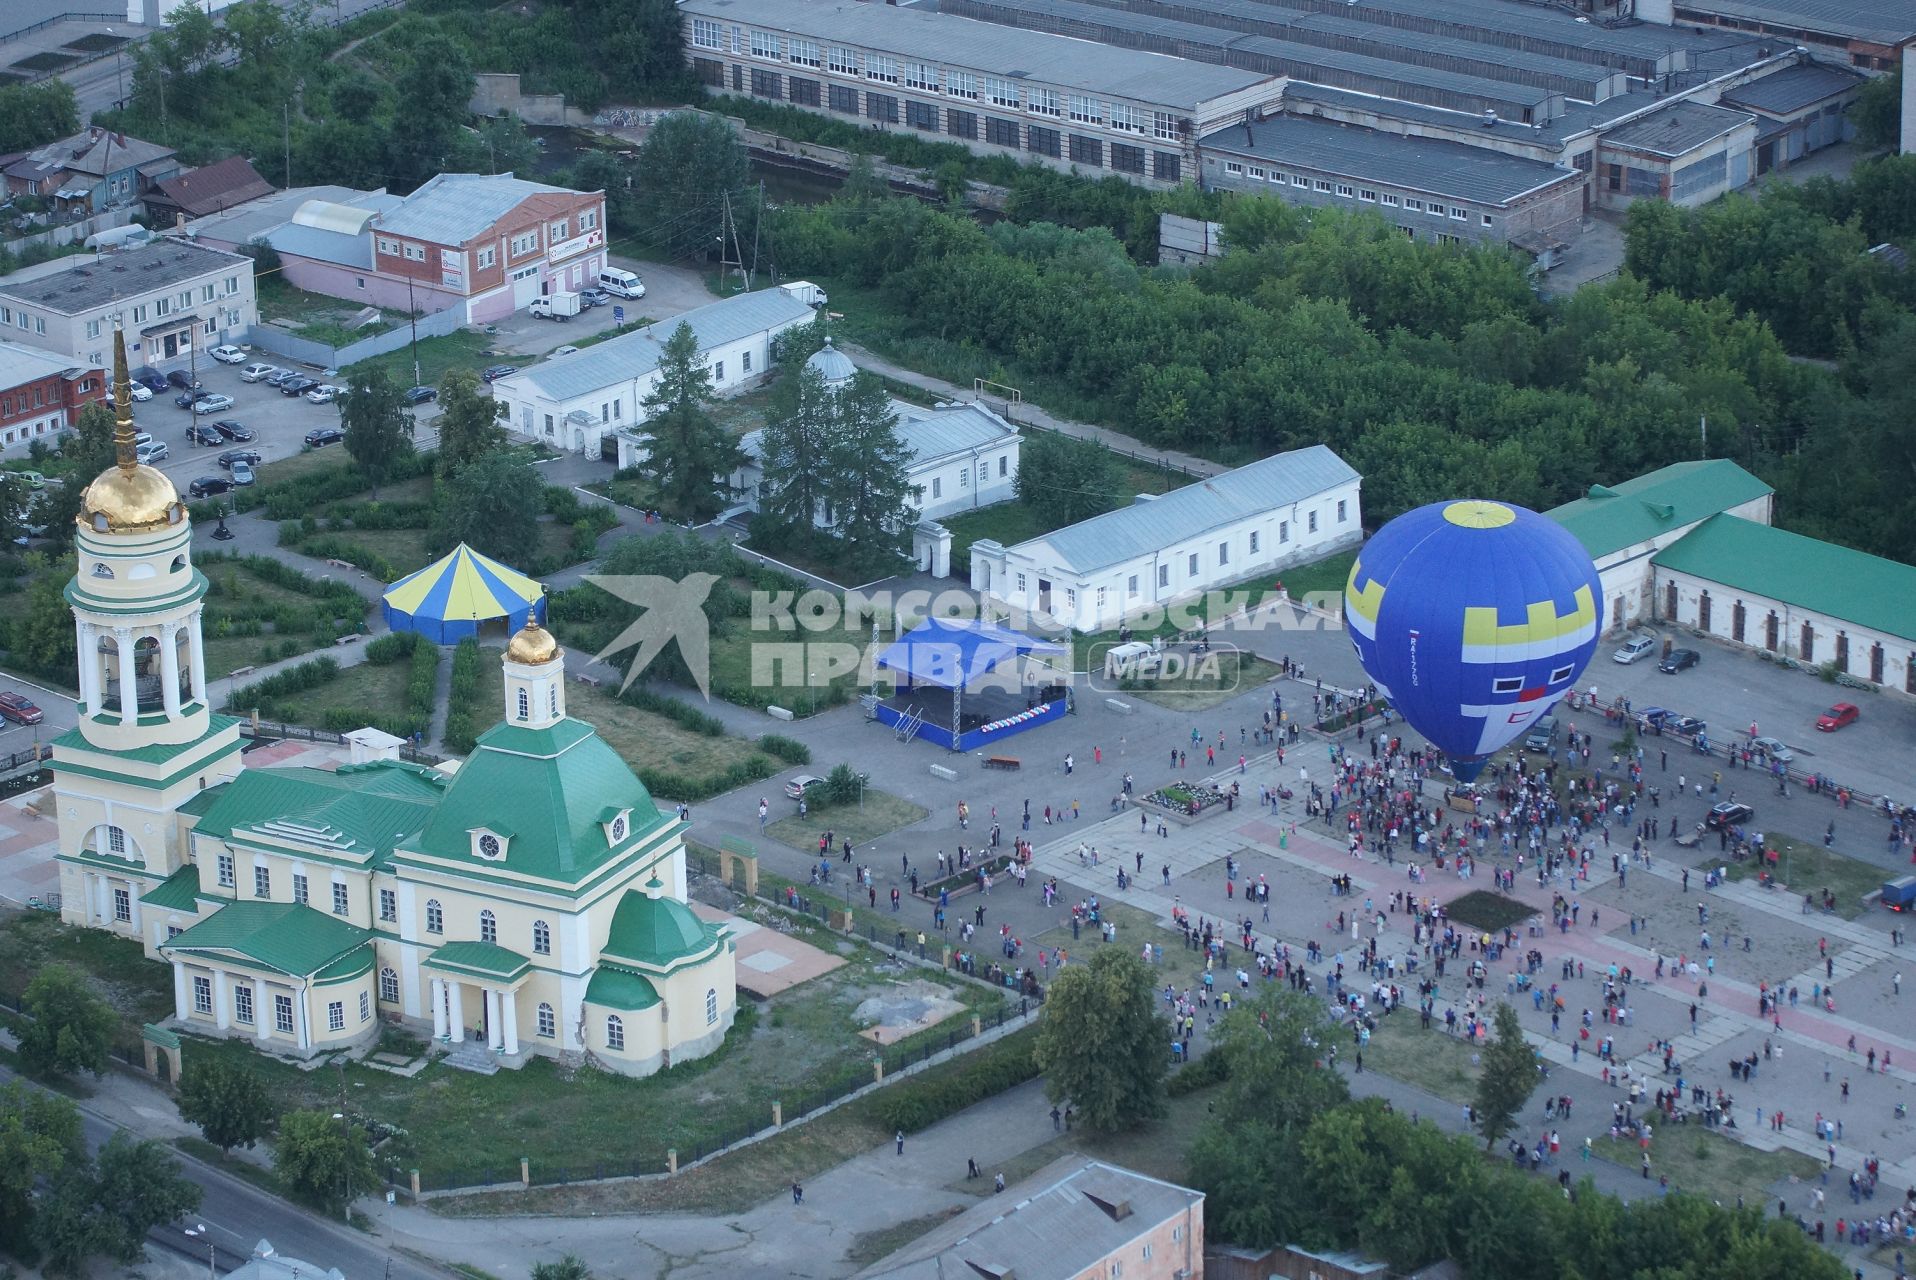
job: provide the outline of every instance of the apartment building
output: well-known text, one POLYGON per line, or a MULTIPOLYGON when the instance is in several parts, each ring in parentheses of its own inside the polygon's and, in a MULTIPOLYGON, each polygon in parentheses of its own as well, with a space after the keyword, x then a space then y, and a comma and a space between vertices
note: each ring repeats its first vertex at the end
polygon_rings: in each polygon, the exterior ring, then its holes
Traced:
POLYGON ((50 445, 60 432, 75 424, 85 402, 105 399, 105 372, 74 367, 71 360, 12 342, 0 341, 0 452, 7 456, 25 453, 34 440, 45 440, 50 445))

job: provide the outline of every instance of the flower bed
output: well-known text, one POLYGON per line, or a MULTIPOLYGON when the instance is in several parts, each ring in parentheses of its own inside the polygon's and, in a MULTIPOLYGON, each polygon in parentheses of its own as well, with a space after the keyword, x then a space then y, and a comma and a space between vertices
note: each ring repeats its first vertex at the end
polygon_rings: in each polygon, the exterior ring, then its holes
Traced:
POLYGON ((1173 813, 1193 817, 1200 816, 1206 811, 1225 804, 1225 793, 1218 788, 1204 783, 1195 783, 1180 780, 1144 796, 1144 803, 1168 810, 1173 813))
POLYGON ((1378 716, 1388 705, 1387 701, 1378 697, 1365 703, 1358 708, 1319 719, 1314 727, 1321 733, 1337 733, 1356 725, 1360 719, 1367 721, 1378 716))

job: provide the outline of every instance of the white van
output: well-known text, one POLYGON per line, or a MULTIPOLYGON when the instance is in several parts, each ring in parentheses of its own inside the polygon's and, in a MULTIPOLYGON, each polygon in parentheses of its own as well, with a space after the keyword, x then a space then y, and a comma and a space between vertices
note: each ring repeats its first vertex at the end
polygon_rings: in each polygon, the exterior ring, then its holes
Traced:
POLYGON ((598 277, 598 287, 617 297, 632 299, 644 298, 646 291, 645 285, 638 275, 628 270, 607 267, 598 277))
POLYGON ((1151 644, 1139 642, 1129 642, 1116 645, 1106 652, 1104 669, 1106 678, 1112 680, 1120 680, 1148 677, 1156 673, 1160 657, 1159 651, 1151 644))

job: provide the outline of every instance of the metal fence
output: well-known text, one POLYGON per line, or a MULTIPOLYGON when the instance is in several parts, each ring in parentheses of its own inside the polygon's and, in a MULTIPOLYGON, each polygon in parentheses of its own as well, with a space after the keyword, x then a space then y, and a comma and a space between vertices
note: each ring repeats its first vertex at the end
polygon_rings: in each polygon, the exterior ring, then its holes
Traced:
MULTIPOLYGON (((343 733, 288 723, 260 721, 256 726, 250 719, 241 723, 240 735, 262 742, 280 740, 290 740, 343 745, 346 739, 343 733)), ((400 748, 400 757, 407 762, 430 766, 440 763, 447 757, 407 745, 400 748)))

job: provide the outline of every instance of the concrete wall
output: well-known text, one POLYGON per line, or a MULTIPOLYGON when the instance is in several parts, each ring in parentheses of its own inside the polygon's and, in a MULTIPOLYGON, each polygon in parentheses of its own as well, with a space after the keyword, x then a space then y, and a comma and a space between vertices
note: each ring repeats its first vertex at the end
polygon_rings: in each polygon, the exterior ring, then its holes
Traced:
POLYGON ((1777 600, 1728 587, 1694 575, 1657 568, 1653 591, 1659 614, 1664 620, 1698 629, 1715 638, 1752 649, 1775 652, 1814 666, 1837 659, 1840 669, 1861 680, 1875 680, 1872 652, 1880 646, 1882 658, 1881 687, 1916 694, 1916 642, 1850 624, 1846 620, 1802 609, 1777 600), (1775 618, 1776 642, 1770 645, 1770 619, 1775 618), (1812 643, 1806 655, 1803 645, 1806 628, 1812 643), (1675 592, 1675 610, 1670 610, 1672 587, 1675 592), (1840 657, 1846 644, 1847 659, 1840 657), (1702 618, 1707 604, 1708 620, 1702 618))
POLYGON ((563 95, 532 95, 521 92, 520 76, 512 73, 481 72, 475 75, 475 90, 468 107, 472 114, 491 117, 512 114, 528 125, 567 127, 584 127, 592 122, 586 113, 567 106, 563 95))
MULTIPOLYGON (((414 338, 413 326, 404 325, 341 347, 299 337, 275 325, 259 324, 252 327, 248 339, 253 347, 296 362, 323 368, 340 368, 371 357, 407 347, 414 338)), ((417 337, 423 339, 449 335, 462 326, 458 310, 445 310, 423 316, 416 321, 417 337)))

